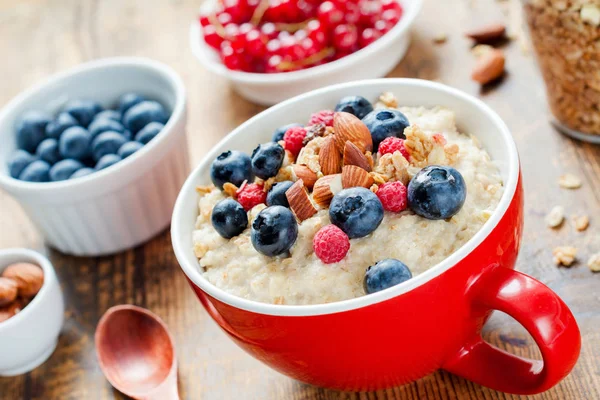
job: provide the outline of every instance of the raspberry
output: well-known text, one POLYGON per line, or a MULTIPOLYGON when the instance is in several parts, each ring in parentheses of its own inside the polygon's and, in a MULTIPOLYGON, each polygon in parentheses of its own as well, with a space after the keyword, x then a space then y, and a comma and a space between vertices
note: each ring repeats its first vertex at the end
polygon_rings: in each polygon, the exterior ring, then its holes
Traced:
POLYGON ((292 127, 285 132, 283 139, 285 143, 284 148, 290 151, 294 156, 298 155, 303 146, 303 141, 306 136, 307 132, 305 128, 301 127, 292 127))
POLYGON ((410 155, 407 150, 404 144, 404 139, 397 138, 392 136, 385 139, 379 144, 378 151, 380 155, 388 154, 392 154, 397 151, 400 151, 403 156, 408 160, 410 160, 410 155))
POLYGON ((315 125, 321 123, 327 126, 333 126, 334 111, 330 110, 323 110, 316 113, 312 114, 310 118, 309 125, 315 125))
POLYGON ((348 237, 341 229, 334 225, 327 225, 319 230, 314 237, 313 242, 313 246, 315 253, 320 260, 327 264, 335 263, 341 261, 347 253, 350 247, 350 242, 348 237))
POLYGON ((255 183, 249 184, 244 182, 237 192, 237 200, 247 212, 255 206, 262 203, 265 203, 267 194, 264 190, 263 186, 255 183))
POLYGON ((378 187, 376 194, 383 206, 384 210, 394 212, 400 212, 407 208, 407 189, 401 182, 396 181, 392 182, 387 182, 378 187))

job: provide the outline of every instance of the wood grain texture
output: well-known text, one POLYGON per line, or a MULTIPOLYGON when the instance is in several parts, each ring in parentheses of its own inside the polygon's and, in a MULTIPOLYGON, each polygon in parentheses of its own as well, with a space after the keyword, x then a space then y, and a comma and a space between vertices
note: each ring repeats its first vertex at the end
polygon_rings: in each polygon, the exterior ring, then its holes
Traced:
MULTIPOLYGON (((571 375, 551 390, 530 399, 600 399, 600 274, 593 275, 583 263, 591 253, 600 251, 600 147, 573 141, 558 134, 548 125, 544 88, 532 55, 514 41, 506 45, 508 73, 502 83, 481 90, 469 77, 474 58, 469 54, 471 44, 462 33, 482 21, 514 20, 510 11, 519 1, 427 0, 415 28, 414 39, 405 59, 389 76, 404 76, 438 80, 480 97, 500 114, 514 134, 521 156, 526 192, 526 219, 523 245, 517 268, 547 284, 561 296, 572 309, 581 327, 583 347, 580 360, 571 375), (569 214, 588 214, 592 224, 586 233, 577 232, 570 222, 554 232, 545 226, 543 216, 555 205, 563 205, 569 214), (568 269, 553 266, 551 250, 556 245, 574 245, 580 248, 580 263, 568 269), (567 171, 583 177, 584 187, 573 192, 558 188, 557 177, 567 171), (447 43, 435 46, 432 39, 442 33, 449 35, 447 43)), ((405 399, 526 399, 493 391, 441 371, 406 386, 372 393, 344 393, 306 386, 270 370, 237 348, 202 310, 177 265, 167 231, 159 235, 145 245, 111 257, 75 258, 47 249, 18 204, 4 193, 0 193, 0 248, 20 246, 38 249, 48 254, 56 268, 67 302, 66 320, 57 350, 47 363, 28 374, 12 378, 0 378, 0 399, 122 399, 101 375, 94 352, 93 331, 102 313, 113 304, 130 303, 151 309, 165 320, 174 335, 180 362, 180 391, 184 399, 393 400, 405 399)), ((191 56, 187 39, 189 23, 194 17, 200 0, 0 0, 0 106, 5 104, 20 91, 54 73, 94 58, 122 55, 148 56, 169 64, 184 78, 189 94, 189 136, 193 163, 197 164, 210 147, 234 127, 263 109, 233 94, 226 81, 203 70, 191 56)), ((539 351, 529 336, 513 319, 499 313, 485 326, 485 338, 499 347, 523 356, 538 357, 539 351)))

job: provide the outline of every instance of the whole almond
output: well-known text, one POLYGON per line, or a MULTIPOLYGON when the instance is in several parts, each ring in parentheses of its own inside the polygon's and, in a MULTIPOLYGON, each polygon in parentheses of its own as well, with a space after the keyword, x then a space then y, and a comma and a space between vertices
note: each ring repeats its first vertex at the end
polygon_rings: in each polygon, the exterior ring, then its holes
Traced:
POLYGON ((294 164, 292 168, 293 168, 293 175, 295 180, 299 180, 303 181, 305 186, 309 189, 313 189, 312 188, 317 179, 317 174, 305 165, 301 164, 294 164))
POLYGON ((290 206, 290 208, 298 220, 301 222, 309 218, 317 212, 317 210, 312 203, 302 180, 300 179, 293 184, 286 192, 286 197, 290 206))
POLYGON ((17 314, 23 307, 21 303, 20 299, 17 299, 6 306, 0 307, 0 323, 7 320, 17 314))
POLYGON ((369 188, 373 185, 374 181, 369 173, 363 169, 357 166, 352 165, 348 165, 343 167, 341 179, 343 188, 360 187, 369 188))
POLYGON ((349 141, 355 144, 359 149, 363 153, 367 151, 371 151, 373 147, 372 138, 369 130, 365 124, 362 121, 352 114, 344 112, 336 112, 334 115, 334 127, 336 144, 340 153, 343 152, 346 142, 349 141))
POLYGON ((336 146, 335 141, 333 137, 326 138, 319 151, 319 163, 321 167, 321 172, 325 175, 329 175, 336 174, 341 172, 342 166, 342 157, 336 146))
POLYGON ((317 180, 313 188, 313 199, 317 205, 323 208, 327 207, 334 195, 343 189, 341 181, 341 174, 335 174, 333 175, 327 175, 322 177, 317 180))
POLYGON ((466 36, 474 40, 478 43, 487 43, 499 39, 505 35, 506 29, 505 25, 500 23, 493 23, 495 24, 490 24, 473 29, 465 33, 465 37, 466 36))
POLYGON ((347 141, 344 148, 343 161, 344 166, 347 165, 354 165, 359 167, 369 172, 371 171, 371 166, 367 158, 353 142, 347 141))
POLYGON ((5 306, 11 303, 16 299, 18 292, 18 287, 16 281, 10 278, 0 277, 0 307, 5 306))
POLYGON ((32 297, 36 295, 42 287, 44 280, 43 270, 39 266, 28 263, 17 263, 9 266, 2 272, 2 277, 9 278, 15 281, 18 287, 18 295, 24 297, 32 297))
POLYGON ((477 82, 483 85, 491 82, 503 75, 505 64, 505 58, 504 54, 501 50, 495 49, 485 54, 478 59, 472 73, 472 79, 477 82))

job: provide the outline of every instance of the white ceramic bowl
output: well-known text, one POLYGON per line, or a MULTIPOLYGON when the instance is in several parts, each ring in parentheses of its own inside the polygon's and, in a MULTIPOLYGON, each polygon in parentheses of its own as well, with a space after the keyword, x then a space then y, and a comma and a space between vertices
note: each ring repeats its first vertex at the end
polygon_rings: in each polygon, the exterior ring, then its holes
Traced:
POLYGON ((0 187, 16 198, 50 245, 65 253, 92 256, 114 253, 141 244, 163 230, 168 226, 176 196, 189 171, 189 160, 185 130, 186 120, 186 95, 182 81, 172 69, 158 62, 141 58, 110 58, 87 63, 57 75, 17 96, 0 111, 0 187), (105 106, 113 106, 121 94, 129 91, 138 92, 162 103, 172 114, 164 129, 142 149, 117 164, 79 179, 46 183, 30 183, 11 178, 7 169, 7 159, 16 147, 15 122, 25 111, 39 109, 55 114, 67 100, 74 98, 89 98, 99 101, 105 106))
MULTIPOLYGON (((363 79, 379 78, 384 76, 392 70, 404 56, 408 48, 410 40, 410 34, 409 30, 420 10, 422 5, 422 0, 399 0, 404 9, 404 13, 400 21, 385 35, 370 45, 348 56, 332 62, 304 70, 283 73, 271 74, 252 73, 228 70, 222 63, 216 51, 206 44, 203 39, 201 26, 198 20, 192 23, 190 31, 190 40, 192 51, 201 64, 209 70, 228 79, 236 91, 249 100, 262 105, 271 105, 308 91, 329 85, 363 79)), ((212 1, 206 1, 201 10, 210 9, 212 1)))
POLYGON ((24 249, 9 249, 0 251, 0 272, 11 264, 19 262, 27 262, 38 265, 44 270, 44 284, 33 300, 17 314, 4 322, 0 322, 0 376, 12 376, 29 372, 47 360, 56 348, 58 337, 63 323, 64 305, 62 293, 53 267, 48 259, 35 251, 24 249))

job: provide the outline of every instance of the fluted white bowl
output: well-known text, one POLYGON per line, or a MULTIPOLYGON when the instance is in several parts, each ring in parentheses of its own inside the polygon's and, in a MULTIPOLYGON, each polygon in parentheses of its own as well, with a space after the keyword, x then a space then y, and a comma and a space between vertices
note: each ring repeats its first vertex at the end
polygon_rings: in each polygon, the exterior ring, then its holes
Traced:
POLYGON ((16 97, 0 111, 0 187, 17 200, 43 235, 48 244, 62 252, 75 255, 95 256, 114 253, 143 243, 167 227, 178 192, 189 172, 189 160, 186 135, 186 95, 182 80, 171 68, 158 62, 142 58, 109 58, 83 64, 53 77, 42 83, 27 90, 16 97), (99 101, 104 106, 114 106, 119 96, 126 92, 137 92, 160 102, 171 112, 171 116, 162 131, 142 149, 117 164, 79 179, 45 183, 24 182, 10 177, 7 166, 7 159, 16 147, 15 121, 27 110, 43 110, 55 115, 67 100, 78 98, 87 98, 99 101))

